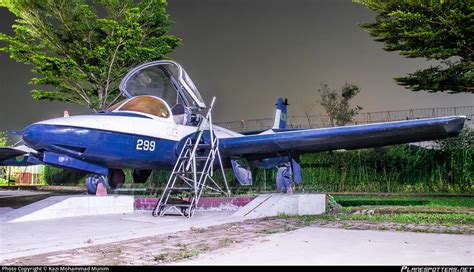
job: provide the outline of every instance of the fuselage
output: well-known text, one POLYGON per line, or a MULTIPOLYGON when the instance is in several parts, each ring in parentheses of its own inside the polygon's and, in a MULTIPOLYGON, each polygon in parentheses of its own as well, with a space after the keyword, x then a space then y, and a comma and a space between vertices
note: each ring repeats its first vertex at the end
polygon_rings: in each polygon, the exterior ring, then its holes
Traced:
MULTIPOLYGON (((147 169, 165 169, 173 166, 181 149, 181 145, 187 137, 191 136, 197 131, 197 127, 177 124, 173 121, 173 116, 163 118, 141 112, 108 112, 57 118, 34 123, 23 130, 23 139, 28 146, 39 151, 48 151, 96 164, 109 168, 120 169, 124 168, 147 169)), ((214 125, 214 132, 217 138, 225 138, 241 135, 214 125)))

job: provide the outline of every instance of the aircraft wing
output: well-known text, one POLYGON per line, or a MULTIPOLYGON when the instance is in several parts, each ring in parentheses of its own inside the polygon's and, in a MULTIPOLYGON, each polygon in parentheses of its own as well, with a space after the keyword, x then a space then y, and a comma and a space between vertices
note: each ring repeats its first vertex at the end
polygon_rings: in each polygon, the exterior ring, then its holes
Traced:
POLYGON ((35 163, 28 162, 28 156, 33 153, 33 154, 37 153, 36 150, 30 148, 26 146, 20 146, 18 147, 0 147, 0 165, 9 166, 26 166, 34 164, 35 163))
POLYGON ((458 135, 463 128, 466 118, 465 116, 451 116, 447 117, 412 120, 349 126, 328 128, 299 130, 253 135, 246 135, 238 137, 220 139, 220 143, 221 151, 231 156, 258 157, 270 156, 273 154, 282 154, 290 152, 294 154, 312 153, 317 152, 341 149, 357 149, 423 141, 441 139, 458 135))

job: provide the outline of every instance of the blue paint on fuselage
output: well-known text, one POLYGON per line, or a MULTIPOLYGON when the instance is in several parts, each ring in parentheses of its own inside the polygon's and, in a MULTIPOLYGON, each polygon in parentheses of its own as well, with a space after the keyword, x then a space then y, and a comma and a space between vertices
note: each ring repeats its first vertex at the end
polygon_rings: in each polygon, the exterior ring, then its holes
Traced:
POLYGON ((25 128, 23 138, 26 144, 35 150, 48 150, 48 146, 59 146, 85 149, 81 156, 76 156, 76 158, 107 167, 115 169, 129 168, 140 169, 153 169, 168 168, 173 165, 177 158, 175 150, 178 142, 164 139, 140 135, 86 128, 57 125, 39 124, 34 124, 25 128), (137 150, 137 143, 138 139, 152 141, 156 142, 154 151, 137 150))

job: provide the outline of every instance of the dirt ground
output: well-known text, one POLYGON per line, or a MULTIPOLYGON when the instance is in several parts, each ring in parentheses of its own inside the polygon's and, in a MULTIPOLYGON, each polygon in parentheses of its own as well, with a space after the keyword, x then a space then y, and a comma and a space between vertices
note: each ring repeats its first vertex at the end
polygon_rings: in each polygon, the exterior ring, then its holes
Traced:
POLYGON ((290 218, 273 217, 220 225, 204 228, 192 228, 187 231, 129 240, 101 245, 92 245, 87 247, 7 260, 1 263, 5 265, 130 265, 155 265, 168 264, 192 258, 202 253, 210 252, 225 248, 231 249, 239 245, 252 244, 258 239, 262 240, 267 236, 272 234, 286 232, 309 226, 363 230, 383 230, 421 232, 461 234, 474 234, 474 225, 446 226, 392 223, 384 222, 360 221, 346 221, 308 220, 304 217, 290 218))

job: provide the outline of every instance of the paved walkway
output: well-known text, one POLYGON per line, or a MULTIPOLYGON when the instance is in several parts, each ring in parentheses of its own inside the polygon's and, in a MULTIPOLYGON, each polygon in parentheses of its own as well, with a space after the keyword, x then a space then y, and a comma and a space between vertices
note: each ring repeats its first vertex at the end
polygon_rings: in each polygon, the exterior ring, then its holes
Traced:
POLYGON ((201 255, 195 259, 179 264, 314 264, 362 264, 405 265, 409 264, 424 265, 447 264, 474 265, 474 236, 464 235, 436 234, 405 232, 359 230, 350 230, 314 227, 307 227, 295 231, 268 236, 250 244, 237 245, 201 255))
POLYGON ((186 230, 195 227, 199 228, 244 220, 246 218, 229 216, 234 212, 198 212, 190 219, 182 217, 153 217, 150 212, 138 212, 130 214, 120 215, 92 216, 75 217, 51 220, 11 223, 0 223, 0 261, 7 259, 82 247, 87 246, 114 242, 118 241, 186 230))

